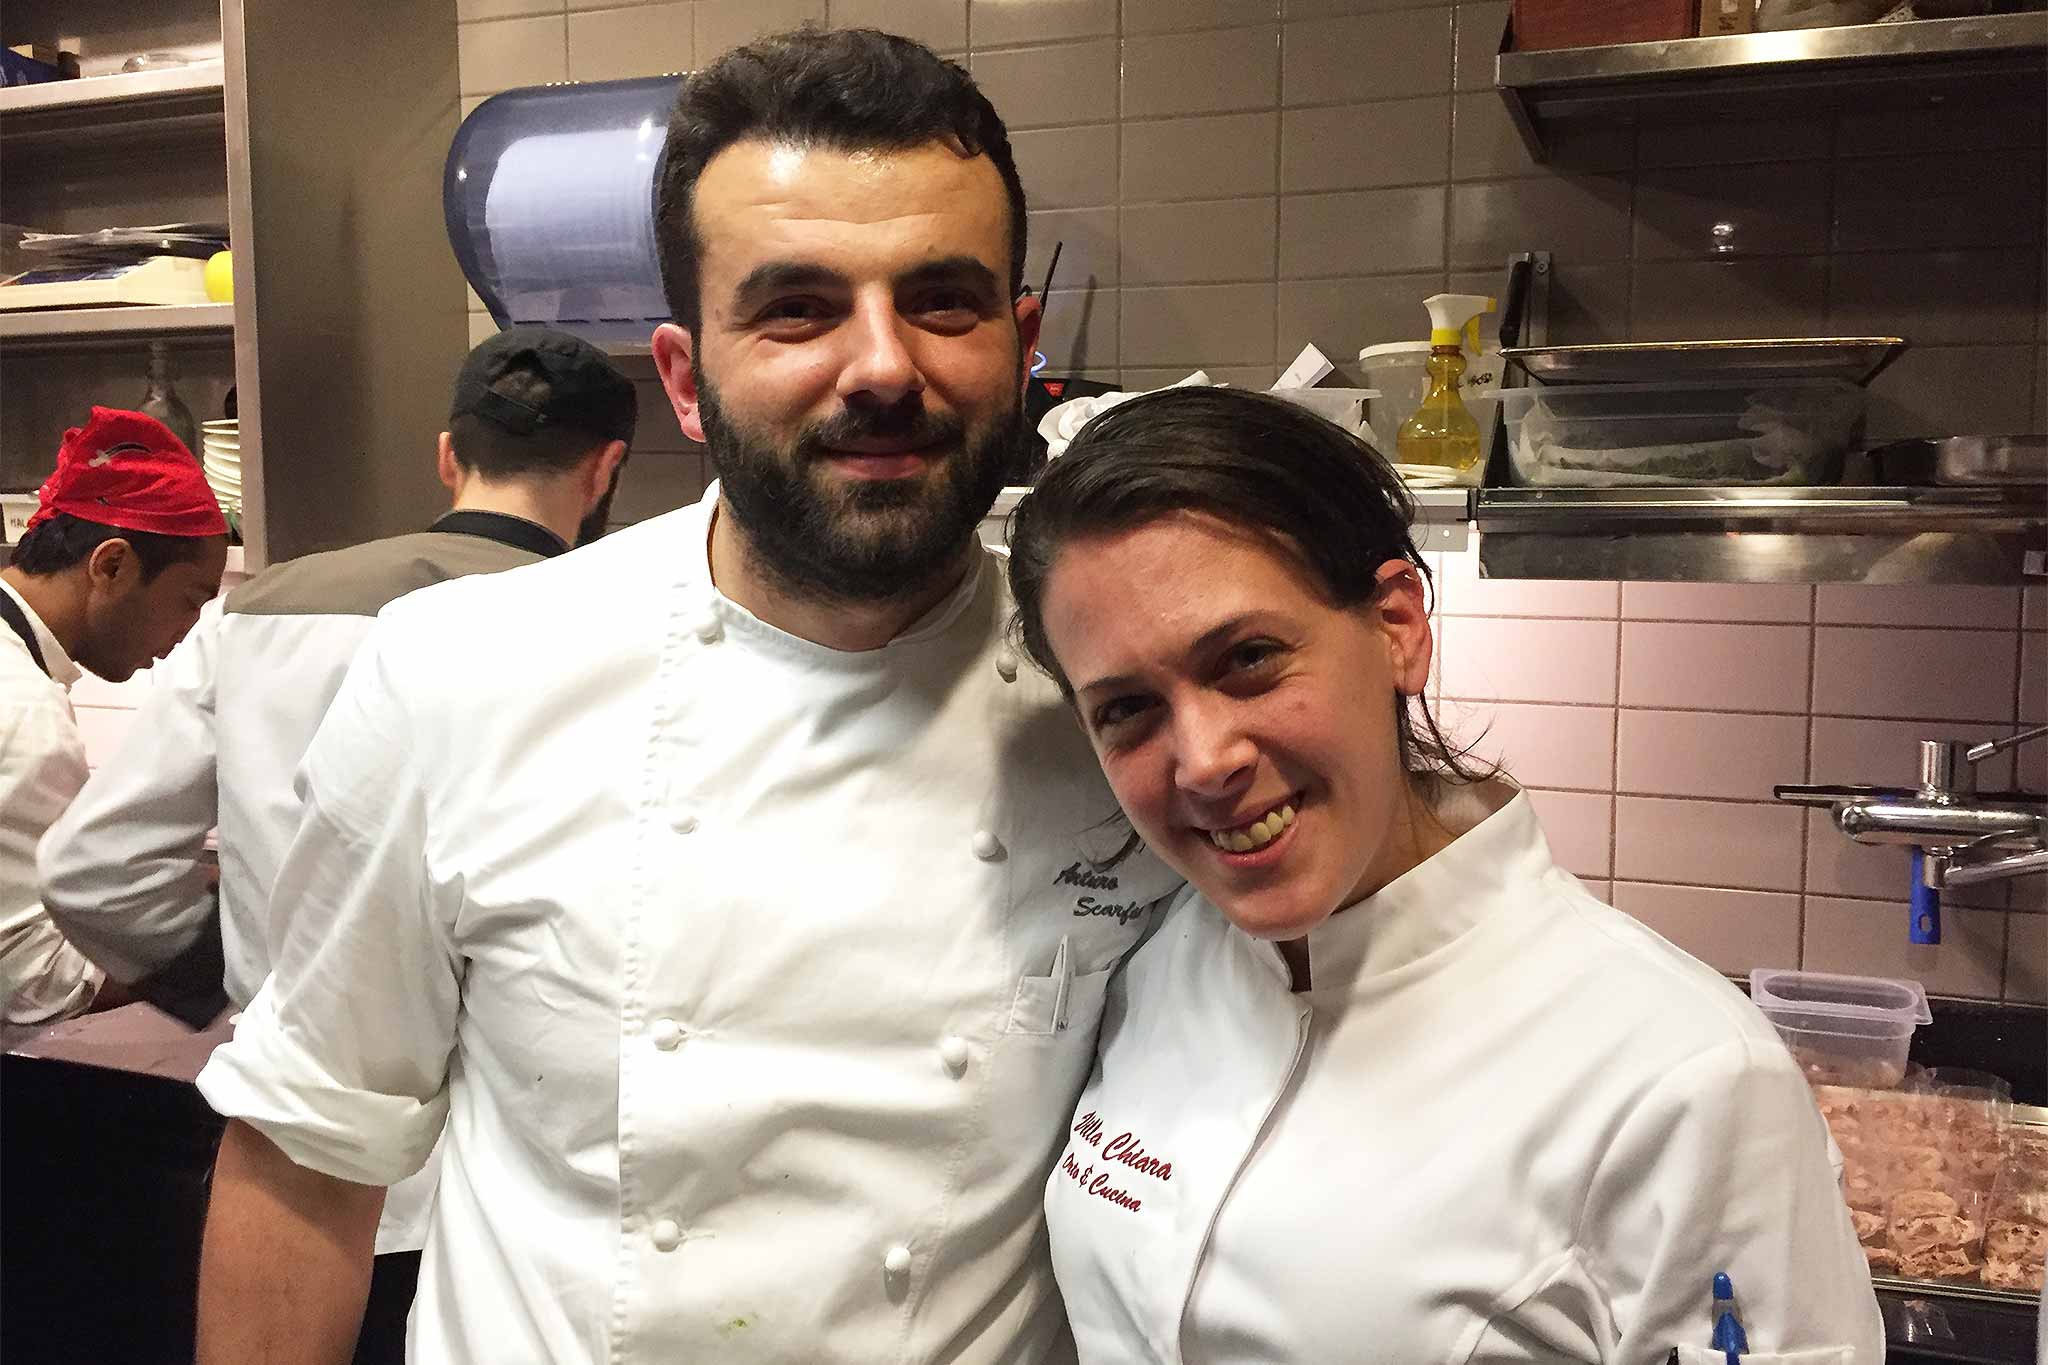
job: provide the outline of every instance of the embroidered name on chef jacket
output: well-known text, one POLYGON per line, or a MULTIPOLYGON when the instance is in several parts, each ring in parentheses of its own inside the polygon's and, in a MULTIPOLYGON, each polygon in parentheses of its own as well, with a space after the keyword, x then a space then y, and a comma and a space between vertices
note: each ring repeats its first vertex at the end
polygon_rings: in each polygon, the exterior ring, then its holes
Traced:
POLYGON ((1130 1172, 1162 1182, 1172 1181, 1173 1163, 1146 1149, 1137 1133, 1125 1129, 1106 1139, 1107 1126, 1092 1109, 1079 1117, 1070 1131, 1086 1149, 1077 1156, 1073 1142, 1063 1154, 1059 1169, 1062 1175, 1076 1183, 1083 1191, 1126 1211, 1141 1212, 1145 1190, 1143 1180, 1130 1180, 1130 1172), (1118 1181, 1131 1181, 1119 1186, 1118 1181))
MULTIPOLYGON (((1091 895, 1081 895, 1076 899, 1072 915, 1077 918, 1098 917, 1115 918, 1120 925, 1126 925, 1146 912, 1148 902, 1139 900, 1121 901, 1105 901, 1091 895)), ((1081 861, 1068 864, 1054 879, 1054 886, 1071 886, 1088 890, 1115 891, 1120 884, 1115 876, 1091 868, 1081 861)))

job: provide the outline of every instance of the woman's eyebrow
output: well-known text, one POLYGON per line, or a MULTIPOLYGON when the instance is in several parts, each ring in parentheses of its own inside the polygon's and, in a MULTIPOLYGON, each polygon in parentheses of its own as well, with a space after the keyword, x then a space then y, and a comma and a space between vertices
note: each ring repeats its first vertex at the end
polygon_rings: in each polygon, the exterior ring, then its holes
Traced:
MULTIPOLYGON (((1183 653, 1183 658, 1196 658, 1211 651, 1242 630, 1261 615, 1259 611, 1251 610, 1236 614, 1218 623, 1205 631, 1192 642, 1183 653)), ((1082 683, 1073 684, 1076 696, 1098 691, 1120 689, 1134 685, 1136 679, 1130 674, 1114 674, 1082 683)))

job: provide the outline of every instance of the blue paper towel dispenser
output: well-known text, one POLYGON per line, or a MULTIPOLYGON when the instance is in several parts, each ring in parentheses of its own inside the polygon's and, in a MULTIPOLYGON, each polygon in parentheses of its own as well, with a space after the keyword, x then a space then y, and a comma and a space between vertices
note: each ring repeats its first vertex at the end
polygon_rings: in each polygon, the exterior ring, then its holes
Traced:
POLYGON ((499 326, 539 322, 574 333, 602 347, 644 346, 654 326, 670 319, 660 283, 654 239, 654 204, 669 117, 685 77, 665 76, 518 89, 489 98, 462 121, 453 141, 444 174, 444 212, 449 239, 461 269, 499 326))

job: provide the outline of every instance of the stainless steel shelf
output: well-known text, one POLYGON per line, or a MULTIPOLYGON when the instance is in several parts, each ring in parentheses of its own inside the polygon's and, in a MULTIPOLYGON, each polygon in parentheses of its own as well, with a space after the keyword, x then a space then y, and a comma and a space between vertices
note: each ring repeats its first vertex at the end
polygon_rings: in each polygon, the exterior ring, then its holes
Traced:
POLYGON ((1706 486, 1659 488, 1509 488, 1480 490, 1476 508, 1480 531, 1544 529, 1593 535, 1648 529, 1684 527, 1717 531, 1775 530, 1892 531, 1906 524, 1921 530, 1946 526, 2007 526, 2015 530, 2048 525, 2048 502, 2039 488, 1877 486, 1755 487, 1706 486))
POLYGON ((0 116, 69 108, 108 107, 120 104, 180 99, 190 95, 211 93, 217 103, 223 88, 224 67, 220 59, 185 66, 10 87, 0 91, 0 116))
POLYGON ((0 90, 0 142, 10 146, 50 140, 63 141, 194 123, 222 124, 224 117, 224 66, 216 60, 188 66, 43 83, 0 90))
POLYGON ((88 346, 133 339, 232 338, 235 308, 230 302, 187 305, 149 305, 38 310, 0 311, 0 345, 14 351, 88 346))
POLYGON ((1533 52, 1502 51, 1496 61, 1496 85, 1534 154, 1541 157, 1553 125, 1572 119, 1694 117, 1725 107, 1751 114, 1787 105, 1811 111, 1817 99, 1851 102, 1881 90, 1887 103, 1939 103, 1953 98, 1977 102, 2017 97, 2038 100, 2048 69, 2048 11, 2016 14, 1823 28, 1533 52))
POLYGON ((1819 487, 1815 488, 1485 489, 1476 498, 1482 573, 1489 577, 1698 582, 1810 582, 2012 584, 2038 580, 2043 568, 2048 501, 2038 488, 1819 487))

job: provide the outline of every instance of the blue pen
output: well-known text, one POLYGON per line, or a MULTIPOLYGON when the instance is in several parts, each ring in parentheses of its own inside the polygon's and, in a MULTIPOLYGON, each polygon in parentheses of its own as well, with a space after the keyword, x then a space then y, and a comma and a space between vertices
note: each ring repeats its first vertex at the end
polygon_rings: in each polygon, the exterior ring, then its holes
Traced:
POLYGON ((1726 1272, 1719 1272, 1714 1276, 1712 1288, 1715 1316, 1711 1341, 1711 1348, 1725 1353, 1727 1365, 1738 1365, 1741 1354, 1749 1349, 1745 1333, 1735 1314, 1732 1282, 1726 1272))

